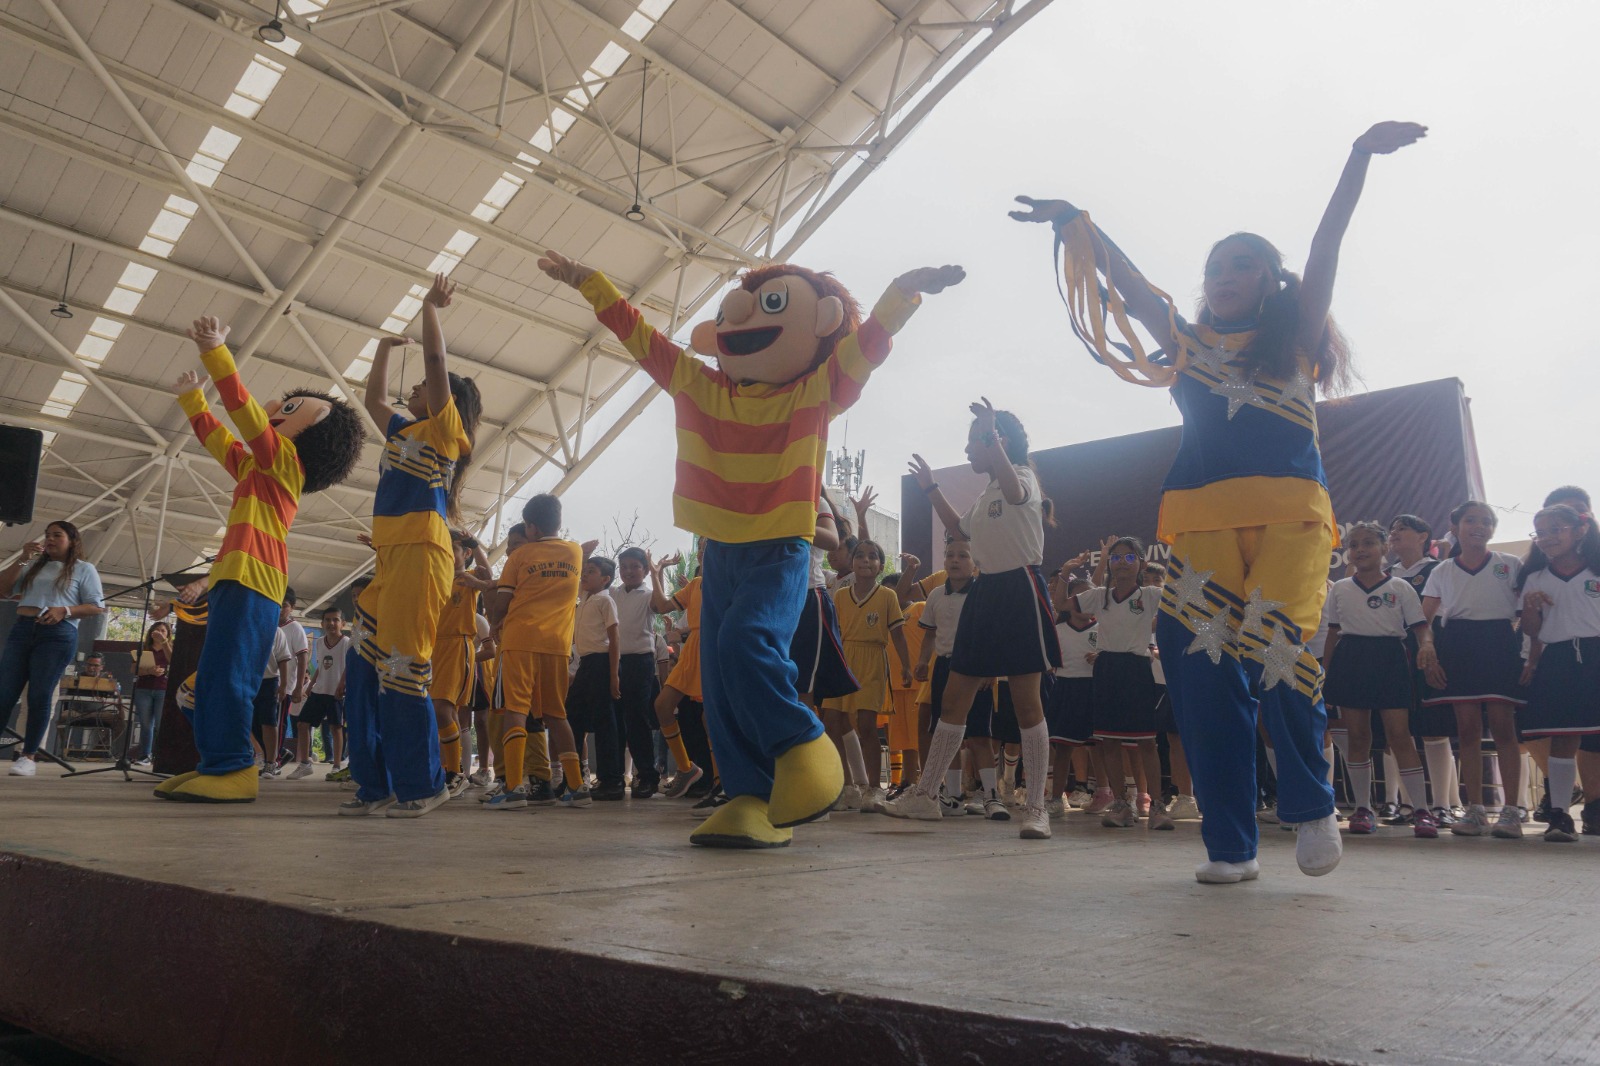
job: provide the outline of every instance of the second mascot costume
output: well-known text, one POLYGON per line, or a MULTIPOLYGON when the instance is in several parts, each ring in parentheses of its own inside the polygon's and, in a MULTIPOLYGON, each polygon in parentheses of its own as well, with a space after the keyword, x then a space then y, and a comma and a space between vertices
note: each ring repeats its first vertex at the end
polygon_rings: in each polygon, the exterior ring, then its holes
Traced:
POLYGON ((745 848, 787 846, 794 827, 825 815, 843 790, 843 772, 836 750, 813 711, 798 699, 788 648, 803 605, 829 422, 857 400, 869 375, 888 355, 892 338, 920 304, 920 293, 936 293, 965 278, 960 266, 920 268, 897 278, 864 322, 854 299, 833 276, 784 263, 749 271, 723 300, 716 319, 694 327, 691 347, 718 364, 703 363, 658 334, 603 274, 550 251, 539 265, 549 276, 581 291, 604 324, 674 401, 678 443, 674 511, 677 526, 706 538, 701 615, 701 664, 706 719, 727 803, 690 835, 692 844, 745 848))

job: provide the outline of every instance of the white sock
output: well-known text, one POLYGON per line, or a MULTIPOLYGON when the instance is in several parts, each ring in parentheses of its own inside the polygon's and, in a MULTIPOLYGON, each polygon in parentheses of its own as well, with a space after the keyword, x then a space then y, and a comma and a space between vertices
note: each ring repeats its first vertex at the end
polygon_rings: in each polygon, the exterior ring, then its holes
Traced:
POLYGON ((1425 738, 1424 743, 1424 753, 1428 776, 1432 785, 1433 806, 1449 808, 1458 805, 1460 793, 1455 760, 1449 738, 1425 738))
POLYGON ((1548 761, 1548 771, 1550 794, 1550 803, 1552 810, 1568 811, 1571 801, 1571 795, 1576 779, 1576 758, 1560 758, 1552 756, 1548 761))
POLYGON ((1398 804, 1400 800, 1400 771, 1398 763, 1391 750, 1386 749, 1383 754, 1383 759, 1385 790, 1385 802, 1391 804, 1398 804))
POLYGON ((1372 787, 1373 765, 1370 758, 1360 763, 1347 760, 1346 765, 1350 780, 1355 803, 1358 808, 1371 808, 1372 800, 1372 787))
POLYGON ((1328 727, 1327 737, 1342 758, 1349 763, 1349 735, 1347 729, 1337 725, 1328 727))
POLYGON ((864 788, 868 786, 868 778, 859 737, 856 731, 852 730, 846 734, 843 743, 847 764, 852 779, 851 783, 864 788))
POLYGON ((1004 767, 1003 778, 1009 786, 1015 787, 1019 758, 1009 753, 1003 755, 1004 767))
POLYGON ((959 769, 952 769, 945 772, 944 793, 952 799, 958 799, 962 793, 961 773, 959 769))
POLYGON ((995 767, 979 768, 979 777, 986 797, 995 795, 998 773, 995 767))
POLYGON ((1424 770, 1420 766, 1409 770, 1401 770, 1398 775, 1400 786, 1405 796, 1406 802, 1412 806, 1414 810, 1422 810, 1426 808, 1427 802, 1427 794, 1424 770))
MULTIPOLYGON (((931 782, 940 780, 952 767, 965 737, 965 723, 953 723, 941 720, 936 727, 930 746, 923 779, 931 782)), ((950 793, 952 797, 961 794, 959 772, 954 787, 950 793)))
POLYGON ((1026 782, 1027 806, 1031 808, 1041 808, 1045 806, 1046 775, 1038 770, 1048 765, 1049 736, 1047 727, 1042 721, 1032 726, 1021 730, 1022 759, 1030 769, 1026 782))

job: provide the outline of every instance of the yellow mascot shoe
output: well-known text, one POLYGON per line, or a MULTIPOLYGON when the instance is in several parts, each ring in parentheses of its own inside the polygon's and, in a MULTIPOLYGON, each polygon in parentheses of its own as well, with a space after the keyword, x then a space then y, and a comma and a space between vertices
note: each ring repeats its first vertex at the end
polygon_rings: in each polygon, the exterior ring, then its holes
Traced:
POLYGON ((258 770, 253 764, 236 771, 220 775, 207 775, 197 774, 168 793, 166 798, 179 801, 201 803, 242 803, 254 801, 258 797, 259 781, 258 770))
POLYGON ((186 773, 170 777, 162 782, 153 790, 153 794, 158 798, 168 799, 172 798, 170 794, 179 787, 189 781, 199 776, 198 771, 191 771, 186 773))
POLYGON ((733 798, 707 818, 689 837, 692 844, 709 847, 749 849, 787 847, 792 841, 792 830, 774 827, 768 816, 768 805, 757 797, 748 795, 733 798))
POLYGON ((768 808, 771 823, 778 828, 788 828, 821 818, 832 809, 845 787, 844 770, 833 741, 825 735, 798 745, 777 758, 774 770, 774 783, 768 808))

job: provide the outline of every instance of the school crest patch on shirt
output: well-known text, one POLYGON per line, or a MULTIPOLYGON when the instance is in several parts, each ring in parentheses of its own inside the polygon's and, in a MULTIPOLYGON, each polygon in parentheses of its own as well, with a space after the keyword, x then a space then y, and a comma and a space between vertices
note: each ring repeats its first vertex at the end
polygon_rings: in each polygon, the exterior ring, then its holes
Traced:
POLYGON ((1003 511, 1003 504, 1001 500, 997 499, 990 502, 987 511, 988 518, 995 519, 999 519, 1003 511))
POLYGON ((868 627, 876 627, 879 620, 879 614, 876 612, 868 612, 866 616, 866 623, 868 627))
POLYGON ((1594 598, 1600 598, 1600 580, 1592 579, 1584 581, 1584 590, 1587 596, 1594 598))
POLYGON ((1509 579, 1510 569, 1508 564, 1502 563, 1496 563, 1493 568, 1493 573, 1496 578, 1503 580, 1509 579))

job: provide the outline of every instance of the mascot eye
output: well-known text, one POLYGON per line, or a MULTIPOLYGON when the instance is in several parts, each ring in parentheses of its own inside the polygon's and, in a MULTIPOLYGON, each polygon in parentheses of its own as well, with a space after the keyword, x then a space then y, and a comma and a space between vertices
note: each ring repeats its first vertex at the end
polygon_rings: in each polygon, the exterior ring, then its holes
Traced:
POLYGON ((725 314, 719 307, 715 320, 715 325, 719 327, 725 323, 725 314))
POLYGON ((787 307, 788 297, 786 289, 765 292, 761 295, 760 302, 761 309, 767 314, 779 314, 787 307))
POLYGON ((302 402, 300 398, 292 398, 284 402, 280 409, 280 414, 287 416, 292 414, 300 407, 302 402))

